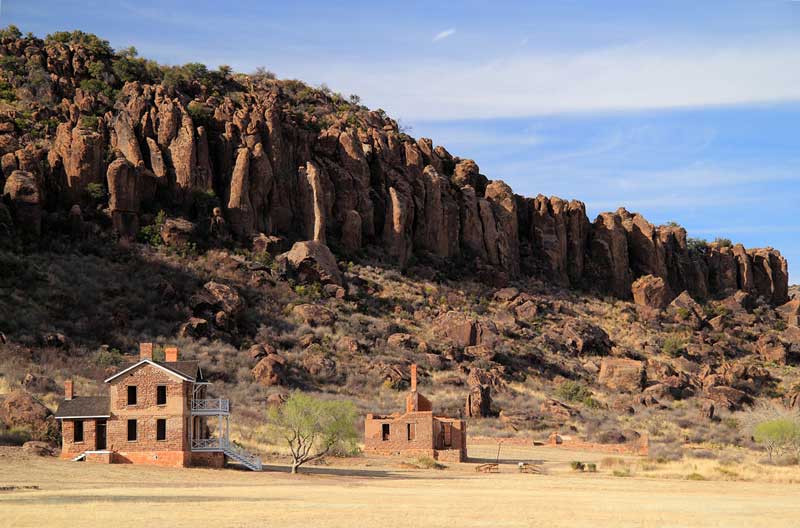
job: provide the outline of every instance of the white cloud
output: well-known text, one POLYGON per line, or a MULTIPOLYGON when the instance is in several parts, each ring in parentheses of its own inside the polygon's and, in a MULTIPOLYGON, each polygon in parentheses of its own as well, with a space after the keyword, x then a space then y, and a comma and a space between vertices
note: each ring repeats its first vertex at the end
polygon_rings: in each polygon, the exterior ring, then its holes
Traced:
POLYGON ((447 38, 451 36, 456 33, 456 29, 455 28, 451 28, 442 31, 436 34, 432 40, 434 42, 436 42, 447 38))
MULTIPOLYGON (((330 86, 345 93, 360 93, 365 102, 406 119, 457 119, 526 116, 578 112, 595 112, 784 102, 800 100, 800 69, 789 66, 800 63, 800 39, 792 37, 731 45, 724 43, 649 43, 620 47, 567 52, 528 52, 486 60, 444 60, 415 58, 408 61, 386 61, 379 63, 333 63, 298 66, 307 72, 313 67, 314 77, 324 77, 330 86)), ((435 40, 451 35, 454 29, 436 35, 435 40)))

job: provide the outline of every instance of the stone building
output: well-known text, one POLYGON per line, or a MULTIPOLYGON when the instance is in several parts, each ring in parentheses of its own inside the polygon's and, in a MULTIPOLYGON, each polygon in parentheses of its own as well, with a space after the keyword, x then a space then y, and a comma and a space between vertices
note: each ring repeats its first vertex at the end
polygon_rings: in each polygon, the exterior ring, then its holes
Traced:
POLYGON ((396 413, 389 415, 367 414, 365 422, 365 451, 379 454, 421 457, 427 456, 440 461, 460 462, 467 460, 466 423, 463 419, 434 416, 431 402, 417 391, 417 365, 411 365, 411 387, 406 399, 406 408, 404 413, 396 413))
POLYGON ((89 460, 110 463, 150 464, 177 467, 196 465, 222 467, 228 458, 254 470, 261 470, 261 460, 229 442, 229 417, 230 405, 228 399, 208 398, 207 389, 210 383, 205 380, 197 362, 179 360, 177 347, 166 347, 164 361, 154 361, 152 343, 141 343, 139 361, 124 367, 104 381, 108 386, 108 396, 76 396, 72 380, 65 381, 65 397, 56 414, 62 425, 62 457, 77 460, 89 460))

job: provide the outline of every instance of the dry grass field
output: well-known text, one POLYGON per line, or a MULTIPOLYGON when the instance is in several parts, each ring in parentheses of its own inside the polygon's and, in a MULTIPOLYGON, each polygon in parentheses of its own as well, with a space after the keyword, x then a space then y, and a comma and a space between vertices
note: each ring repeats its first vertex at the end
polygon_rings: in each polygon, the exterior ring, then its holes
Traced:
MULTIPOLYGON (((339 527, 350 526, 524 526, 615 527, 680 526, 751 527, 795 525, 800 515, 797 486, 785 483, 712 481, 644 477, 634 471, 632 477, 616 477, 600 455, 543 448, 502 448, 500 474, 477 474, 473 464, 453 465, 445 469, 409 469, 397 461, 367 457, 307 468, 306 473, 293 477, 274 464, 261 474, 237 470, 175 469, 135 466, 80 464, 51 459, 22 457, 18 452, 0 451, 0 486, 36 486, 40 489, 0 491, 0 525, 12 527, 159 526, 183 527, 208 526, 254 527, 269 526, 339 527), (546 472, 545 476, 518 473, 516 460, 539 461, 546 472), (571 472, 568 461, 578 459, 599 464, 598 474, 571 472)), ((471 456, 480 459, 494 459, 497 447, 487 445, 471 447, 471 456)), ((620 459, 612 467, 638 467, 634 459, 620 459)))

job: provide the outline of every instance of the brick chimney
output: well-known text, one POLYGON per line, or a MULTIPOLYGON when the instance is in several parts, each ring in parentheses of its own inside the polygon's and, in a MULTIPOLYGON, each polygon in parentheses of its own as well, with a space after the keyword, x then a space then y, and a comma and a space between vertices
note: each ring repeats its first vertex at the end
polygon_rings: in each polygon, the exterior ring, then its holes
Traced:
POLYGON ((143 359, 152 360, 153 358, 153 343, 139 343, 140 351, 140 360, 145 360, 143 359))
POLYGON ((165 362, 177 362, 178 360, 179 351, 178 347, 165 347, 165 362))
POLYGON ((411 368, 411 378, 410 382, 411 386, 410 389, 412 392, 416 392, 417 388, 417 365, 412 363, 411 368))
POLYGON ((74 391, 73 380, 69 379, 64 381, 64 394, 65 400, 69 400, 73 399, 74 395, 74 391))

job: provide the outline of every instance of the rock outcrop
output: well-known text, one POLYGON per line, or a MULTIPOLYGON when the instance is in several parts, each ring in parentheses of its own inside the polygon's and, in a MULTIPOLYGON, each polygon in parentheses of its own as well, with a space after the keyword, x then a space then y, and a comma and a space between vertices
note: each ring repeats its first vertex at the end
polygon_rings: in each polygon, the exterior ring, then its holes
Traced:
MULTIPOLYGON (((32 175, 38 189, 38 208, 79 207, 90 210, 89 184, 107 184, 114 229, 125 238, 135 237, 139 222, 142 205, 157 202, 184 215, 197 205, 197 195, 216 194, 221 206, 214 224, 226 224, 239 241, 249 241, 260 234, 320 243, 347 254, 374 247, 389 262, 402 268, 422 257, 444 267, 460 262, 498 285, 516 277, 539 276, 561 286, 581 288, 625 299, 633 298, 632 285, 639 277, 652 276, 666 286, 638 291, 648 305, 660 305, 684 290, 699 301, 741 290, 777 306, 788 301, 787 263, 777 250, 715 244, 699 249, 688 243, 686 231, 677 226, 654 226, 639 214, 621 210, 603 213, 590 222, 583 203, 542 196, 526 198, 514 194, 509 185, 482 175, 475 161, 456 158, 427 138, 411 139, 385 114, 335 100, 330 95, 304 87, 301 105, 296 81, 255 82, 251 79, 231 80, 231 86, 206 86, 202 80, 172 86, 115 80, 108 65, 109 81, 120 94, 112 104, 101 94, 89 94, 80 88, 81 80, 92 77, 87 65, 108 62, 80 44, 50 45, 34 37, 8 38, 2 44, 2 52, 44 66, 51 80, 45 88, 62 104, 48 108, 46 118, 60 122, 53 137, 42 146, 16 131, 11 121, 0 118, 0 153, 3 177, 13 193, 21 170, 32 175)), ((18 194, 12 205, 23 203, 18 194)))

